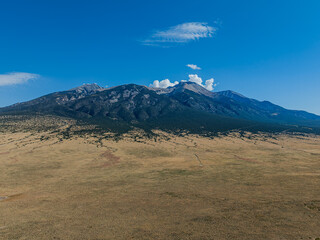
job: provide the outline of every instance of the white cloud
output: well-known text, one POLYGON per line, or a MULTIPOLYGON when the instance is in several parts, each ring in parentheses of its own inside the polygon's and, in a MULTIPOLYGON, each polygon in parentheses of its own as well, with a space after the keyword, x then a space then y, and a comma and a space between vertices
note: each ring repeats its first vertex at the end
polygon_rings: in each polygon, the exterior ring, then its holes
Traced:
POLYGON ((29 80, 36 79, 40 77, 40 75, 36 74, 20 72, 11 72, 13 73, 1 74, 0 75, 0 86, 5 86, 9 85, 22 84, 28 82, 29 80))
MULTIPOLYGON (((192 82, 196 83, 206 89, 210 91, 214 90, 214 88, 216 85, 215 83, 214 85, 214 80, 215 79, 211 78, 205 81, 205 84, 202 84, 203 81, 201 77, 200 77, 196 74, 190 74, 188 80, 181 80, 180 82, 192 82)), ((172 87, 180 83, 177 81, 173 82, 172 83, 169 79, 165 79, 161 81, 155 80, 152 84, 148 85, 151 87, 158 88, 165 88, 172 87)))
POLYGON ((197 83, 198 85, 202 85, 202 78, 201 78, 196 74, 190 74, 189 76, 189 80, 188 81, 197 83))
POLYGON ((187 64, 186 66, 194 70, 201 70, 201 68, 194 64, 187 64))
POLYGON ((204 22, 189 22, 170 27, 168 29, 156 31, 148 38, 141 42, 146 45, 157 46, 163 46, 163 43, 184 43, 197 40, 201 38, 210 38, 214 35, 218 28, 210 26, 204 22))
POLYGON ((211 91, 215 88, 212 88, 215 86, 214 81, 214 80, 215 79, 211 78, 205 81, 205 88, 210 91, 211 91))
POLYGON ((177 81, 176 81, 172 83, 169 79, 165 79, 160 81, 159 80, 155 80, 152 84, 148 85, 151 87, 158 88, 166 88, 174 86, 180 83, 177 81))
POLYGON ((205 81, 205 85, 202 84, 203 81, 201 77, 200 77, 196 74, 190 74, 189 76, 189 80, 187 81, 194 82, 210 91, 214 90, 214 86, 216 86, 216 84, 214 84, 214 80, 215 79, 211 78, 205 81))

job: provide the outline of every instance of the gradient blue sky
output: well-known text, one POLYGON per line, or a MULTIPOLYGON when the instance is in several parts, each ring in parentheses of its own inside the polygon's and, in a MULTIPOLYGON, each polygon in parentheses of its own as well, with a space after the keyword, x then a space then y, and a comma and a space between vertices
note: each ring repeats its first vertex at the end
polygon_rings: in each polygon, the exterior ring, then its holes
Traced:
POLYGON ((21 1, 0 1, 0 75, 16 72, 39 74, 39 78, 20 84, 0 86, 0 107, 18 102, 25 101, 51 92, 69 89, 84 83, 97 83, 102 86, 112 86, 129 83, 148 85, 155 80, 169 79, 173 82, 187 79, 188 74, 197 74, 205 80, 213 77, 218 84, 214 91, 218 91, 230 89, 259 100, 267 100, 290 109, 300 109, 320 114, 320 0, 299 1, 291 0, 213 1, 179 1, 169 0, 153 1, 127 0, 83 1, 57 0, 21 1), (148 46, 142 43, 156 32, 187 22, 204 22, 218 29, 213 36, 184 43, 176 43, 169 47, 159 46, 148 46), (186 64, 196 64, 203 69, 199 70, 187 69, 186 64))

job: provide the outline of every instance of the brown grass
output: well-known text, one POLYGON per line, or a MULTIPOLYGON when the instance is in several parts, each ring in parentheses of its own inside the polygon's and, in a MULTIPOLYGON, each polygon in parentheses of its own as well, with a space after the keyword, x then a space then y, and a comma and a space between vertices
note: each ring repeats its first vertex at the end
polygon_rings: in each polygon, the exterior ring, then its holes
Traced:
POLYGON ((315 239, 320 236, 320 137, 279 135, 275 140, 261 134, 241 139, 235 134, 220 138, 210 139, 197 136, 173 137, 167 141, 144 140, 136 142, 129 138, 118 141, 104 140, 98 141, 92 137, 76 137, 60 140, 51 133, 25 132, 12 133, 4 132, 0 136, 0 198, 0 210, 0 239, 170 239, 315 239), (199 162, 194 154, 198 155, 203 165, 199 167, 199 162))

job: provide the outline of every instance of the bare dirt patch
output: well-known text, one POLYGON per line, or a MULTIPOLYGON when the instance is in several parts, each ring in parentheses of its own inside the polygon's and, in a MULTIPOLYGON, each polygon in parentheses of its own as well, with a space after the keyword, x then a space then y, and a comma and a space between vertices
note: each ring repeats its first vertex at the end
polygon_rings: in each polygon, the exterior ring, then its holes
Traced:
POLYGON ((111 166, 116 164, 120 161, 120 157, 114 155, 111 151, 108 150, 106 151, 100 155, 102 158, 108 160, 102 164, 101 167, 106 167, 111 166))

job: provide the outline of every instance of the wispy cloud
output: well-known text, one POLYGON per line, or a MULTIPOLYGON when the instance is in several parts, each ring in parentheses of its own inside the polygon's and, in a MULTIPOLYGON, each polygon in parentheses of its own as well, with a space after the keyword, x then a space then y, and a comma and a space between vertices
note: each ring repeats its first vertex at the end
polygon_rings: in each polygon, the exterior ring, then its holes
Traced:
POLYGON ((201 68, 194 64, 187 64, 186 66, 194 70, 201 70, 201 68))
POLYGON ((21 72, 11 72, 13 73, 0 74, 0 86, 5 86, 9 85, 22 84, 28 82, 29 80, 36 79, 40 77, 40 75, 36 74, 21 72))
POLYGON ((141 42, 146 45, 159 46, 168 46, 165 44, 175 44, 186 43, 192 41, 198 40, 202 38, 212 38, 217 30, 217 27, 213 27, 204 22, 189 22, 170 27, 165 30, 157 30, 150 36, 146 39, 141 42))

